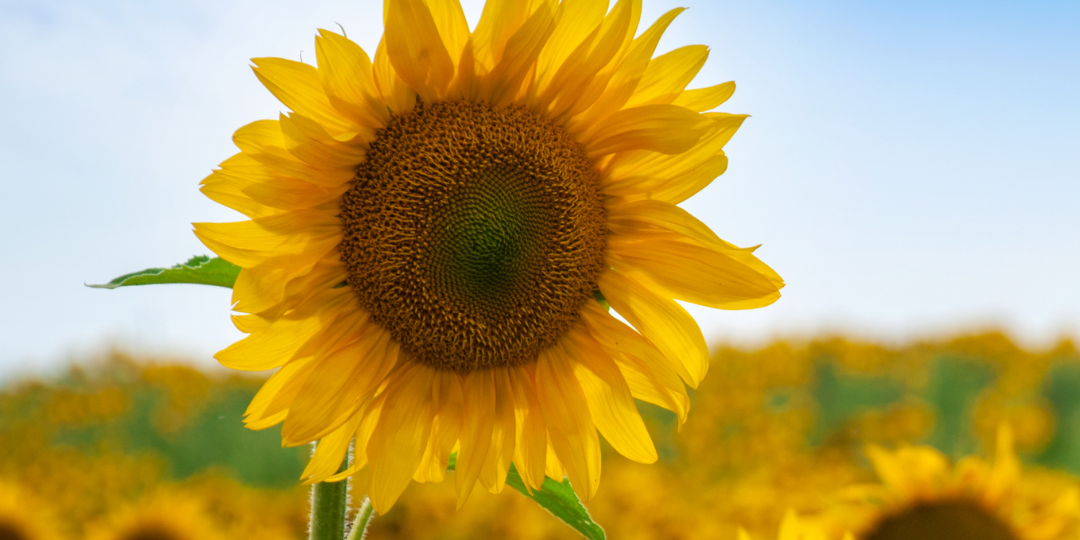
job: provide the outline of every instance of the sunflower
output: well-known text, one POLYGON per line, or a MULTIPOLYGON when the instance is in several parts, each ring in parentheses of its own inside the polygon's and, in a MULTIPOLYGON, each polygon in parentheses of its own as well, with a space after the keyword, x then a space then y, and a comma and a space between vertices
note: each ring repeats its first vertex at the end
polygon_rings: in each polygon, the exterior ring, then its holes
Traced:
POLYGON ((852 490, 857 495, 852 505, 825 517, 822 526, 828 528, 850 528, 860 540, 886 540, 916 538, 931 540, 1047 540, 1075 537, 1080 516, 1080 494, 1073 479, 1051 474, 1024 471, 1013 449, 1011 429, 1002 426, 998 432, 995 457, 992 461, 971 455, 952 466, 944 455, 932 447, 906 447, 892 452, 873 446, 868 448, 868 457, 881 480, 880 484, 852 490))
POLYGON ((161 491, 148 496, 137 502, 123 506, 104 518, 87 526, 86 536, 87 540, 215 540, 223 538, 221 531, 207 511, 202 501, 194 496, 175 492, 161 491))
POLYGON ((30 494, 18 484, 0 480, 0 540, 54 540, 62 537, 56 527, 57 517, 37 498, 30 494))
POLYGON ((292 112, 241 127, 233 138, 240 150, 201 184, 205 195, 248 216, 247 222, 194 224, 196 235, 218 255, 242 268, 234 287, 235 325, 248 336, 215 356, 227 368, 276 371, 253 400, 244 421, 255 430, 282 423, 283 445, 319 444, 302 478, 309 482, 340 480, 369 465, 368 494, 380 514, 390 508, 410 481, 440 481, 450 452, 458 451, 455 487, 462 503, 477 484, 499 492, 512 462, 530 488, 539 488, 545 476, 569 479, 585 501, 597 490, 600 474, 599 433, 624 456, 644 463, 656 460, 655 449, 636 408, 635 398, 672 410, 683 421, 689 408, 685 385, 696 386, 708 369, 708 352, 700 329, 676 299, 720 309, 752 309, 777 301, 782 280, 749 249, 727 243, 679 206, 727 168, 723 148, 746 116, 708 112, 732 96, 734 83, 685 90, 709 54, 705 46, 689 46, 652 58, 660 37, 682 9, 671 10, 636 37, 641 0, 619 0, 609 12, 606 0, 488 2, 472 31, 457 0, 386 0, 385 33, 373 58, 344 36, 320 29, 316 42, 317 66, 276 58, 254 59, 254 74, 292 112), (355 458, 347 471, 337 472, 353 440, 355 458))

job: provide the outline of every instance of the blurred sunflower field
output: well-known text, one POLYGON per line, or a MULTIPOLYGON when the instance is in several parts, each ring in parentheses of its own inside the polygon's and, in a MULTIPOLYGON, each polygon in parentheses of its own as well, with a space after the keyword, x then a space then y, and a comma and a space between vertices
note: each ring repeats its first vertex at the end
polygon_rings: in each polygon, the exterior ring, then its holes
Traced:
MULTIPOLYGON (((998 332, 890 346, 839 338, 798 342, 778 341, 756 351, 717 347, 709 376, 692 394, 692 413, 680 433, 673 414, 639 403, 661 454, 658 466, 638 465, 607 451, 603 465, 605 481, 588 509, 612 539, 771 538, 914 538, 901 518, 917 514, 933 523, 933 512, 976 512, 1005 524, 1006 536, 988 531, 979 538, 1080 539, 1080 357, 1068 340, 1044 351, 1024 350, 998 332), (795 524, 809 524, 819 536, 801 536, 795 524)), ((75 539, 174 540, 243 538, 298 539, 306 537, 308 488, 298 485, 310 448, 281 448, 276 430, 248 431, 240 416, 265 378, 196 370, 182 362, 112 353, 78 363, 54 378, 6 382, 0 389, 0 540, 75 539)), ((479 491, 458 511, 452 480, 440 484, 413 484, 390 513, 373 520, 368 539, 576 538, 576 533, 527 499, 510 491, 497 496, 479 491)))

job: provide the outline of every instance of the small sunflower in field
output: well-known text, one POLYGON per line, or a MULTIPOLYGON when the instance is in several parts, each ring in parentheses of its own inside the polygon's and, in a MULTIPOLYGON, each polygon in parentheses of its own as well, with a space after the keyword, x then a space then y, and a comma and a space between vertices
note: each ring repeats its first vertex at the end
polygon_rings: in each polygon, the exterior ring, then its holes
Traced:
MULTIPOLYGON (((805 521, 799 519, 797 515, 793 512, 789 511, 785 516, 780 526, 777 536, 777 540, 826 540, 829 538, 823 530, 805 521)), ((745 530, 740 528, 738 531, 738 540, 760 540, 753 537, 745 530)), ((852 534, 848 533, 843 536, 843 540, 852 540, 852 534)))
POLYGON ((242 127, 233 138, 240 151, 202 182, 205 195, 250 217, 247 222, 194 224, 197 236, 222 258, 243 268, 234 286, 235 323, 248 337, 216 355, 224 366, 246 370, 279 369, 251 402, 245 421, 254 430, 281 423, 286 446, 320 442, 303 478, 310 482, 343 479, 366 465, 370 500, 381 514, 391 507, 410 481, 441 481, 450 452, 458 451, 455 487, 462 502, 478 483, 498 493, 512 462, 532 490, 546 477, 569 478, 583 500, 594 494, 600 480, 599 432, 617 451, 638 462, 652 462, 658 457, 633 399, 654 403, 685 419, 689 403, 684 385, 696 386, 707 372, 708 352, 701 330, 677 300, 723 309, 752 309, 777 301, 783 280, 748 249, 725 242, 678 205, 727 169, 723 148, 746 117, 710 111, 732 96, 734 83, 686 90, 709 54, 705 46, 687 46, 653 58, 659 39, 682 9, 671 10, 638 35, 641 0, 620 0, 608 11, 608 0, 489 2, 472 30, 457 0, 386 0, 385 33, 373 57, 342 35, 322 29, 316 40, 317 66, 276 58, 254 59, 256 76, 292 112, 242 127), (353 440, 356 456, 348 471, 337 472, 353 440), (629 325, 608 313, 611 306, 629 325))
POLYGON ((98 521, 86 526, 86 540, 225 540, 222 532, 207 511, 202 500, 191 495, 161 491, 149 496, 137 502, 125 505, 98 521))
POLYGON ((0 540, 55 540, 62 537, 57 528, 57 516, 52 513, 39 498, 32 495, 19 485, 8 481, 0 480, 0 540))
POLYGON ((860 540, 903 540, 915 538, 926 540, 1052 540, 1075 537, 1080 516, 1080 496, 1074 478, 1063 482, 1059 475, 1041 475, 1031 471, 1024 471, 1013 449, 1011 431, 1004 427, 999 430, 995 458, 991 461, 971 455, 952 465, 942 453, 930 447, 906 447, 892 452, 873 446, 868 449, 868 457, 881 480, 881 484, 853 490, 858 495, 855 504, 825 518, 823 523, 851 529, 860 540))

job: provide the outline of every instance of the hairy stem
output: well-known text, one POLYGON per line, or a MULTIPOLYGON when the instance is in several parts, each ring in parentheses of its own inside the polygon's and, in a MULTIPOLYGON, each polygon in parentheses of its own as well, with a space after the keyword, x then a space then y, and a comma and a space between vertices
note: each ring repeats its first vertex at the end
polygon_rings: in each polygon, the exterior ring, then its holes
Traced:
MULTIPOLYGON (((337 482, 321 482, 313 485, 310 524, 310 540, 343 540, 345 535, 345 518, 348 496, 348 479, 337 482)), ((342 467, 343 471, 347 465, 347 458, 342 467)))
POLYGON ((363 540, 368 525, 373 514, 373 508, 369 499, 365 497, 364 501, 358 510, 355 520, 346 540, 363 540))

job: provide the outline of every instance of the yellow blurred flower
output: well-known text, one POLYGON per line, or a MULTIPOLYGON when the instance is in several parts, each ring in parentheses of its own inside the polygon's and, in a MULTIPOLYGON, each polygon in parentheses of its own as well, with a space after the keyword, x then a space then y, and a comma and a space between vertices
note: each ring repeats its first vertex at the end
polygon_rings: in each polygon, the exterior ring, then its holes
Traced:
POLYGON ((724 310, 765 306, 777 300, 783 280, 751 252, 723 241, 678 205, 726 170, 723 148, 746 117, 708 111, 728 100, 734 83, 686 91, 709 52, 705 46, 688 46, 653 59, 660 38, 682 8, 669 11, 638 36, 641 0, 619 0, 608 13, 608 0, 489 2, 472 31, 457 0, 386 0, 385 33, 372 61, 357 44, 325 29, 316 40, 317 67, 278 58, 255 59, 257 77, 292 113, 243 126, 233 137, 240 151, 202 182, 205 195, 248 216, 250 222, 194 224, 197 236, 221 257, 243 268, 234 286, 235 323, 248 337, 216 355, 222 364, 239 370, 277 370, 250 405, 245 422, 254 430, 282 423, 282 438, 288 446, 320 441, 304 477, 309 482, 341 479, 370 464, 367 491, 380 514, 392 506, 410 481, 442 481, 449 453, 458 448, 456 488, 462 502, 478 484, 500 492, 511 461, 532 489, 549 477, 568 478, 586 501, 597 490, 600 474, 599 432, 619 453, 639 462, 658 458, 633 399, 654 403, 685 418, 689 404, 684 384, 697 386, 708 368, 707 344, 694 321, 676 299, 724 310), (356 458, 349 472, 337 472, 353 439, 356 458), (600 308, 601 297, 635 329, 600 308))
POLYGON ((150 364, 142 367, 140 375, 144 381, 165 391, 166 400, 153 411, 153 425, 159 433, 168 434, 177 432, 200 411, 213 383, 207 375, 189 366, 173 364, 150 364))
POLYGON ((223 534, 209 514, 203 500, 188 493, 160 490, 134 503, 125 504, 98 521, 90 524, 86 528, 86 540, 223 540, 223 534))
MULTIPOLYGON (((992 442, 996 435, 997 426, 1004 424, 1012 425, 1015 447, 1022 452, 1039 452, 1051 441, 1055 433, 1056 418, 1052 406, 1045 397, 1029 392, 1011 395, 996 388, 984 392, 980 395, 974 410, 974 430, 984 442, 992 442)), ((1002 378, 1008 377, 1003 374, 1002 378)))
POLYGON ((305 507, 310 501, 310 493, 298 486, 286 490, 257 488, 244 485, 224 474, 209 472, 189 479, 177 488, 202 502, 207 514, 226 534, 227 538, 269 540, 306 538, 309 517, 305 507))
POLYGON ((939 451, 930 447, 905 447, 891 452, 876 446, 868 447, 867 454, 882 483, 852 488, 846 494, 854 499, 846 505, 823 515, 822 524, 828 530, 848 529, 854 531, 857 538, 865 540, 896 540, 916 538, 931 540, 1051 540, 1075 537, 1080 516, 1080 494, 1074 482, 1053 482, 1040 475, 1024 471, 1014 452, 1011 429, 1002 426, 998 433, 996 453, 992 462, 976 456, 966 457, 954 465, 939 451))
POLYGON ((7 540, 57 540, 63 538, 58 527, 57 517, 40 498, 34 496, 17 483, 0 479, 0 539, 7 540))
MULTIPOLYGON (((825 540, 829 538, 824 531, 812 524, 799 519, 795 512, 789 510, 781 523, 776 539, 779 540, 825 540)), ((745 530, 740 528, 738 531, 738 540, 760 540, 753 537, 745 530)), ((851 533, 844 534, 844 540, 851 540, 851 533)), ((923 540, 921 539, 911 538, 910 540, 923 540)))

